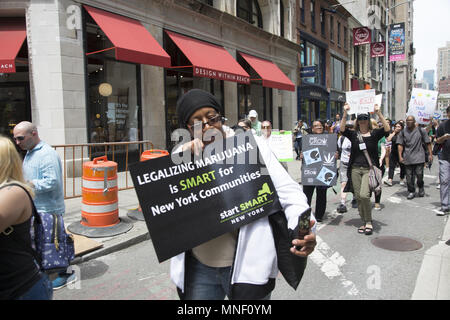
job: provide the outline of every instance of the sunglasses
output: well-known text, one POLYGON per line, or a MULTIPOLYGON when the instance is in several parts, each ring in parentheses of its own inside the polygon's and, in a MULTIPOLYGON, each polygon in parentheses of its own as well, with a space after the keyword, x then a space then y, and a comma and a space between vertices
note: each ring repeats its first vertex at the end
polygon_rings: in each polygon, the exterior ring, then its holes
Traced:
POLYGON ((19 136, 12 138, 16 141, 23 141, 25 138, 25 136, 19 136))
POLYGON ((204 129, 207 123, 209 126, 213 126, 222 120, 222 116, 218 114, 217 115, 211 118, 210 118, 204 122, 199 120, 200 121, 197 121, 193 124, 189 124, 187 125, 189 129, 193 129, 200 128, 204 129))

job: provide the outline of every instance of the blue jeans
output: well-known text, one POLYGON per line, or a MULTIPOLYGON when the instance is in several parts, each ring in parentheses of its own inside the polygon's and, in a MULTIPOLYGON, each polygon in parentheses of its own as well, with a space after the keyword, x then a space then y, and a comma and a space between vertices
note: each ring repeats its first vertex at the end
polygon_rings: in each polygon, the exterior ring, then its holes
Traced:
POLYGON ((223 300, 227 294, 229 296, 230 284, 230 278, 231 266, 218 268, 206 266, 199 261, 188 252, 186 255, 186 273, 185 294, 184 298, 187 300, 223 300))
POLYGON ((27 292, 17 299, 18 300, 52 300, 53 296, 53 289, 52 284, 48 277, 45 273, 41 273, 41 279, 27 292))
MULTIPOLYGON (((229 299, 231 276, 231 267, 221 267, 219 268, 206 266, 199 261, 190 253, 186 253, 186 277, 184 300, 223 300, 227 295, 229 299)), ((270 300, 272 294, 270 293, 261 300, 270 300)))

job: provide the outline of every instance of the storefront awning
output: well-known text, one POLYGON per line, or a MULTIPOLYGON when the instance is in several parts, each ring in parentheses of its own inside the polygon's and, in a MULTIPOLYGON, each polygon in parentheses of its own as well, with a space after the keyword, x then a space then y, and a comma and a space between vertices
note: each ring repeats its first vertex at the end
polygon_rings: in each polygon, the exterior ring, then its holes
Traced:
POLYGON ((168 31, 165 31, 168 35, 191 63, 192 63, 193 73, 194 76, 210 78, 248 84, 250 83, 250 78, 248 74, 237 62, 225 48, 192 38, 168 31))
POLYGON ((1 46, 0 55, 0 73, 15 73, 16 71, 15 61, 18 54, 26 38, 26 27, 25 22, 3 19, 0 23, 0 48, 1 46))
POLYGON ((262 85, 266 87, 274 88, 278 89, 291 91, 295 91, 295 85, 291 81, 273 62, 246 54, 239 52, 239 53, 261 78, 256 80, 262 80, 262 85))
MULTIPOLYGON (((141 64, 152 65, 164 67, 170 66, 170 57, 147 30, 139 21, 115 14, 95 8, 84 5, 84 7, 115 47, 109 48, 115 50, 116 59, 118 60, 141 64)), ((86 53, 88 55, 94 53, 86 53)))

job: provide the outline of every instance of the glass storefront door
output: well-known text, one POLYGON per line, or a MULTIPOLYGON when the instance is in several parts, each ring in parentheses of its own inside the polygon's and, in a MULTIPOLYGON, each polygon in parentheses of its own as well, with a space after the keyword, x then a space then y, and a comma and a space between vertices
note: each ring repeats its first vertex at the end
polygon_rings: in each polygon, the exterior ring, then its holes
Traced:
POLYGON ((13 82, 11 83, 0 83, 0 134, 13 138, 13 129, 16 124, 22 121, 31 121, 31 113, 29 91, 29 83, 17 83, 13 82))

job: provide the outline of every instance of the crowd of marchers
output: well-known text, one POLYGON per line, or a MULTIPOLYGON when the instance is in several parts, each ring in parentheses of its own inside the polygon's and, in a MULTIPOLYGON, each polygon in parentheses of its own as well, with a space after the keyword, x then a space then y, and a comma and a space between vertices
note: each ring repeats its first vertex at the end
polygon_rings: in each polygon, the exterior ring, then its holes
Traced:
MULTIPOLYGON (((190 133, 191 139, 172 152, 199 153, 211 142, 211 131, 219 133, 224 139, 244 131, 252 132, 278 196, 282 211, 269 217, 264 217, 195 247, 172 258, 170 276, 178 291, 180 299, 270 299, 279 271, 293 288, 297 287, 303 275, 307 258, 316 247, 316 224, 326 218, 327 186, 300 184, 288 174, 286 163, 279 162, 271 149, 272 125, 268 120, 259 121, 257 111, 252 110, 233 126, 227 126, 220 100, 204 90, 193 89, 181 96, 177 103, 177 114, 181 127, 190 133), (309 216, 314 192, 317 198, 313 213, 309 216), (304 233, 304 216, 308 225, 304 233)), ((406 185, 408 192, 407 199, 424 196, 424 168, 432 166, 434 156, 438 157, 441 204, 437 215, 449 214, 450 148, 450 121, 431 120, 428 126, 419 125, 412 115, 403 120, 393 121, 384 118, 379 106, 375 105, 373 114, 363 113, 352 116, 348 114, 350 107, 345 103, 342 115, 337 114, 334 121, 313 120, 309 126, 300 119, 295 125, 292 136, 296 159, 292 165, 303 166, 302 141, 306 135, 321 134, 337 134, 336 159, 341 187, 340 203, 336 210, 341 213, 347 212, 347 196, 352 193, 352 207, 357 208, 362 222, 356 231, 361 234, 372 235, 372 209, 381 211, 382 188, 373 188, 370 173, 375 166, 381 173, 380 183, 388 187, 396 183, 394 176, 398 167, 400 185, 406 185), (375 203, 372 207, 372 195, 375 203)), ((0 136, 0 299, 52 299, 53 291, 77 280, 75 275, 64 269, 52 274, 45 272, 33 253, 32 216, 38 212, 65 215, 61 161, 56 151, 40 139, 36 125, 22 121, 15 127, 13 140, 0 136), (15 147, 28 151, 23 161, 15 147)), ((450 118, 450 106, 447 110, 447 118, 450 118)))

